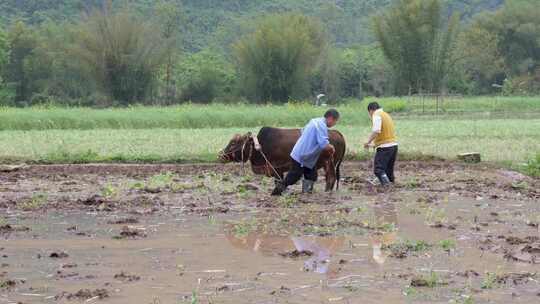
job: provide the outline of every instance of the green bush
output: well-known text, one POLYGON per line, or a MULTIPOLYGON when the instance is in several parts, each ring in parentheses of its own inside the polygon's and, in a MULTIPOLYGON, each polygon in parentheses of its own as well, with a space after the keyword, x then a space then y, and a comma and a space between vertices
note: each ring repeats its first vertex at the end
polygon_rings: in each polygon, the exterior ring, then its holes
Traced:
POLYGON ((308 96, 308 89, 309 76, 320 61, 321 56, 327 47, 327 38, 320 22, 315 19, 299 14, 274 14, 262 18, 253 32, 244 36, 234 44, 233 48, 239 72, 242 76, 241 83, 248 98, 260 102, 275 102, 284 103, 293 98, 304 98, 308 96))
POLYGON ((524 170, 527 175, 534 177, 540 177, 540 152, 536 154, 536 157, 531 158, 527 163, 525 166, 524 170))
POLYGON ((15 93, 14 90, 11 89, 6 87, 0 87, 0 106, 13 106, 14 104, 15 93))
POLYGON ((385 111, 389 113, 399 112, 403 112, 407 110, 407 105, 405 101, 401 100, 397 100, 395 101, 387 101, 383 102, 381 106, 382 106, 385 111))
POLYGON ((509 96, 532 96, 536 95, 540 93, 540 68, 538 68, 537 75, 527 75, 515 77, 505 80, 502 91, 504 95, 509 96))
POLYGON ((218 99, 225 99, 233 93, 236 75, 233 67, 221 55, 208 51, 202 51, 189 56, 181 61, 175 68, 175 76, 180 94, 180 101, 189 101, 199 103, 208 103, 218 99))

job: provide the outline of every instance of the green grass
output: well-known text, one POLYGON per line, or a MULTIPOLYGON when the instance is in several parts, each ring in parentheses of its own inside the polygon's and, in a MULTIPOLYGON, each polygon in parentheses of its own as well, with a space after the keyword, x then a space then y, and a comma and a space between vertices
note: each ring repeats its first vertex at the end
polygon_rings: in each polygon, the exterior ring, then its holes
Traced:
MULTIPOLYGON (((259 127, 249 128, 166 129, 135 129, 59 130, 35 130, 25 131, 13 130, 0 132, 0 141, 2 145, 0 152, 0 161, 5 162, 23 161, 53 163, 124 162, 203 162, 216 161, 216 155, 226 144, 235 133, 257 132, 259 127)), ((514 119, 482 120, 475 121, 465 120, 413 120, 401 118, 396 120, 400 147, 400 159, 417 158, 428 155, 453 159, 459 153, 475 151, 482 153, 482 160, 496 162, 525 163, 540 151, 540 119, 530 119, 526 120, 514 119)), ((369 125, 359 124, 355 126, 338 125, 337 129, 343 132, 347 140, 349 158, 366 159, 372 156, 361 147, 369 132, 369 125)), ((530 168, 534 167, 535 162, 531 161, 530 168)))
POLYGON ((497 282, 497 274, 493 273, 486 273, 486 275, 483 280, 481 286, 482 289, 492 289, 498 285, 497 282))
MULTIPOLYGON (((268 105, 259 106, 247 105, 225 105, 221 104, 205 105, 187 105, 164 107, 137 107, 106 109, 72 108, 0 108, 0 130, 24 130, 69 129, 85 130, 104 129, 184 129, 217 128, 269 126, 299 126, 303 125, 312 118, 322 116, 326 108, 312 106, 305 104, 290 104, 282 106, 268 105)), ((352 125, 360 122, 367 124, 369 120, 363 103, 358 101, 351 104, 337 107, 343 113, 341 122, 345 125, 352 125)), ((389 101, 389 105, 397 102, 389 101)))
POLYGON ((47 200, 48 196, 46 193, 34 193, 31 198, 28 199, 20 202, 19 205, 20 208, 26 211, 38 210, 47 204, 47 200))
MULTIPOLYGON (((102 109, 47 107, 17 108, 0 108, 0 130, 25 130, 70 129, 83 130, 106 129, 180 129, 219 128, 273 126, 303 126, 309 119, 322 115, 326 108, 314 107, 305 103, 293 103, 282 106, 274 105, 216 104, 208 105, 195 105, 189 104, 167 107, 150 107, 136 106, 125 108, 102 109)), ((522 117, 526 114, 536 118, 540 118, 540 97, 474 97, 470 98, 449 100, 443 104, 446 115, 440 116, 436 119, 455 119, 455 114, 468 115, 472 119, 491 117, 492 113, 504 113, 503 116, 522 117)), ((369 124, 366 108, 367 103, 376 99, 368 98, 363 101, 351 100, 337 107, 342 114, 341 125, 352 126, 369 124)), ((378 100, 385 110, 407 116, 419 116, 422 112, 422 101, 415 97, 392 97, 378 100)), ((424 100, 424 110, 428 113, 434 113, 436 104, 434 100, 424 100)), ((432 119, 431 115, 426 119, 432 119)))
MULTIPOLYGON (((439 113, 445 113, 449 114, 456 113, 462 114, 479 112, 498 113, 504 112, 509 113, 515 113, 519 112, 525 114, 536 111, 536 115, 540 115, 540 97, 517 97, 495 96, 482 96, 480 97, 467 97, 463 98, 451 97, 446 98, 441 102, 439 99, 439 113)), ((428 113, 432 113, 437 111, 437 100, 434 98, 423 98, 412 96, 414 97, 403 97, 407 104, 407 112, 419 114, 423 112, 428 113)), ((383 101, 389 101, 395 98, 384 98, 383 101)))
POLYGON ((449 251, 456 248, 456 244, 455 240, 449 239, 445 239, 447 240, 441 240, 439 243, 439 245, 443 250, 448 251, 449 251))
POLYGON ((535 177, 540 177, 540 152, 536 154, 536 156, 530 158, 527 163, 522 166, 522 171, 528 175, 535 177))
MULTIPOLYGON (((217 152, 222 149, 235 133, 257 132, 262 125, 301 127, 311 118, 321 116, 325 109, 304 104, 290 104, 282 106, 222 105, 187 105, 173 107, 135 107, 116 109, 62 108, 0 108, 0 162, 80 163, 99 162, 206 162, 215 161, 217 152)), ((480 152, 484 161, 502 162, 533 176, 538 176, 540 157, 540 116, 524 118, 524 113, 531 113, 540 108, 540 98, 496 97, 478 97, 445 102, 447 112, 460 114, 428 115, 416 115, 421 109, 417 98, 385 98, 380 101, 386 110, 401 113, 395 115, 401 160, 438 158, 453 159, 457 154, 465 152, 480 152), (503 111, 504 115, 513 118, 493 119, 490 111, 503 111)), ((371 98, 361 102, 353 101, 338 107, 343 116, 337 128, 346 136, 348 147, 347 158, 352 159, 369 159, 373 152, 367 152, 361 147, 369 132, 369 120, 364 106, 371 98)))

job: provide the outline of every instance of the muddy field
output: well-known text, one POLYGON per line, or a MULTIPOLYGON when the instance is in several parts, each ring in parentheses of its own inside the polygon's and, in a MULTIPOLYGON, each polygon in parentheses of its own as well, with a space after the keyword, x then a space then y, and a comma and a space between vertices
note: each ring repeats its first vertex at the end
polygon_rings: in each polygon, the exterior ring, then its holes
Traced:
POLYGON ((384 192, 369 183, 369 163, 346 163, 340 191, 331 194, 323 193, 323 182, 318 183, 315 195, 301 195, 297 186, 281 198, 269 197, 274 181, 244 173, 238 165, 91 165, 3 167, 0 177, 0 303, 409 303, 540 303, 540 182, 503 169, 442 162, 423 163, 403 162, 399 164, 398 185, 384 192))

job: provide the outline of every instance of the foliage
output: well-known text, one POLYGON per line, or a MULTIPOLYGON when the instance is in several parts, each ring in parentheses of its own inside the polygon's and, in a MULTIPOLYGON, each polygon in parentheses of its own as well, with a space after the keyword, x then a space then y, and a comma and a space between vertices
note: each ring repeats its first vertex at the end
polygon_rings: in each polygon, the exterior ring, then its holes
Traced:
POLYGON ((9 57, 9 61, 6 68, 5 75, 6 81, 15 88, 15 96, 14 101, 17 102, 27 101, 31 96, 29 79, 25 66, 29 57, 36 46, 37 40, 33 31, 21 21, 18 21, 11 26, 8 33, 8 39, 10 48, 9 57))
POLYGON ((506 1, 498 0, 380 0, 339 1, 315 0, 226 0, 222 1, 196 0, 131 0, 127 1, 93 0, 24 1, 4 0, 0 5, 0 104, 20 106, 55 103, 83 106, 123 105, 136 103, 171 104, 189 100, 197 102, 240 100, 258 101, 306 99, 323 92, 331 104, 345 99, 424 91, 447 91, 468 94, 532 95, 540 92, 539 43, 539 20, 535 0, 506 1), (261 63, 255 73, 240 63, 238 45, 254 46, 262 31, 253 28, 267 27, 266 47, 272 42, 274 52, 250 53, 252 58, 270 58, 294 61, 293 69, 284 69, 285 65, 261 63), (382 35, 394 44, 372 43, 382 35), (461 15, 462 31, 457 32, 457 19, 447 17, 461 15), (381 11, 386 11, 372 22, 372 16, 381 11), (107 38, 113 42, 114 50, 106 45, 107 38), (103 48, 108 59, 98 58, 103 48), (389 26, 398 27, 388 34, 389 26), (406 3, 407 9, 395 9, 406 3), (295 50, 301 54, 300 58, 294 56, 295 50), (307 39, 294 39, 298 34, 307 39))
POLYGON ((524 172, 528 175, 534 177, 540 177, 540 152, 535 155, 537 156, 530 158, 524 168, 524 172))
POLYGON ((233 66, 229 63, 220 55, 209 50, 205 50, 186 57, 175 66, 175 80, 180 94, 179 98, 183 101, 202 102, 208 103, 217 98, 225 98, 233 94, 235 89, 236 76, 233 66))
POLYGON ((77 38, 77 29, 70 24, 56 24, 52 22, 45 22, 35 29, 38 37, 36 46, 28 60, 26 68, 31 82, 31 87, 32 96, 29 103, 31 105, 41 104, 49 102, 53 100, 61 100, 67 104, 79 104, 79 100, 83 98, 95 98, 96 83, 87 72, 89 67, 84 65, 73 52, 77 38))
POLYGON ((161 0, 156 1, 155 8, 156 23, 159 25, 161 36, 171 47, 166 48, 164 72, 162 76, 164 84, 164 96, 169 104, 176 94, 172 81, 173 81, 173 73, 174 63, 181 51, 181 35, 185 26, 185 16, 183 11, 182 2, 179 0, 161 0))
MULTIPOLYGON (((370 43, 373 39, 369 27, 369 16, 391 4, 393 0, 330 0, 223 0, 219 1, 203 0, 182 0, 182 10, 188 25, 182 35, 181 42, 185 50, 196 51, 203 49, 213 42, 215 33, 221 30, 232 33, 237 21, 248 19, 270 13, 299 12, 322 20, 327 31, 333 35, 336 43, 339 47, 346 47, 360 43, 370 43)), ((78 19, 81 12, 85 12, 102 5, 103 0, 2 0, 0 4, 0 22, 8 23, 20 17, 30 24, 38 24, 47 20, 62 21, 74 21, 78 19)), ((493 9, 500 5, 503 0, 445 0, 445 4, 449 5, 452 10, 463 12, 464 16, 468 18, 479 12, 493 9)), ((150 15, 156 1, 142 0, 114 1, 119 7, 126 2, 144 16, 150 15)), ((178 0, 166 1, 177 4, 178 0)))
POLYGON ((383 50, 385 56, 392 66, 396 74, 397 92, 401 94, 415 92, 440 92, 449 69, 449 60, 454 44, 459 18, 455 15, 448 20, 444 20, 444 13, 440 0, 401 0, 384 14, 374 18, 374 29, 377 39, 383 50))
POLYGON ((460 34, 457 42, 458 46, 454 55, 454 60, 456 63, 456 67, 453 71, 453 80, 461 81, 461 86, 455 82, 453 88, 458 90, 476 94, 488 93, 494 90, 493 84, 498 84, 502 85, 502 81, 504 78, 504 61, 497 48, 499 38, 497 34, 473 25, 460 34), (471 83, 474 87, 468 88, 464 88, 471 83), (458 77, 455 76, 461 73, 458 77))
POLYGON ((114 101, 118 101, 123 105, 146 100, 155 83, 158 70, 165 58, 169 45, 161 38, 153 24, 135 16, 126 8, 115 12, 109 7, 102 10, 94 10, 85 21, 80 24, 76 48, 74 53, 76 58, 88 66, 90 74, 103 92, 114 101))
POLYGON ((385 61, 381 48, 373 44, 374 45, 357 46, 349 48, 331 48, 321 56, 321 63, 315 71, 311 81, 312 92, 322 92, 326 94, 330 102, 346 98, 361 98, 367 96, 377 96, 382 95, 392 89, 392 72, 389 66, 385 61))
POLYGON ((7 33, 2 29, 0 27, 0 88, 1 88, 3 81, 2 77, 4 70, 4 69, 8 62, 9 56, 9 46, 7 37, 7 33))
POLYGON ((394 91, 393 84, 395 77, 391 67, 385 59, 383 51, 381 47, 375 44, 371 44, 369 45, 361 46, 359 50, 363 68, 365 75, 361 85, 361 96, 372 95, 377 96, 394 91))
POLYGON ((522 95, 540 93, 540 12, 537 8, 537 1, 531 0, 523 0, 521 1, 507 1, 504 6, 497 11, 483 14, 476 18, 465 35, 463 46, 467 52, 465 64, 472 67, 471 75, 474 80, 478 79, 483 80, 478 84, 484 87, 484 91, 488 91, 492 83, 504 85, 503 92, 507 94, 517 94, 522 95), (502 81, 507 78, 507 82, 502 81))
POLYGON ((325 100, 330 103, 334 103, 342 97, 340 86, 341 79, 340 78, 341 72, 339 58, 340 50, 335 48, 326 48, 322 50, 319 63, 312 72, 309 78, 311 90, 315 96, 321 93, 325 95, 325 100))
POLYGON ((403 112, 407 110, 407 103, 403 100, 392 100, 384 102, 384 110, 389 113, 403 112))
POLYGON ((309 75, 319 60, 322 52, 327 46, 326 37, 320 24, 314 20, 302 15, 284 14, 286 15, 272 15, 264 18, 259 24, 254 32, 247 35, 235 44, 234 49, 240 72, 243 77, 241 81, 247 94, 258 101, 268 101, 285 102, 290 99, 305 97, 307 92, 306 84, 309 75))

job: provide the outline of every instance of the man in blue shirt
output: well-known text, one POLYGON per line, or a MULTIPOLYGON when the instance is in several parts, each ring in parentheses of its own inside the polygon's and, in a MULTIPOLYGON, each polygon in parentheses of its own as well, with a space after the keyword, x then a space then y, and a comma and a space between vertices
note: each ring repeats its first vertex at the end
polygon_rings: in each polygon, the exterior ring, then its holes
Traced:
POLYGON ((330 109, 325 113, 324 117, 312 119, 304 128, 300 137, 296 143, 290 155, 292 159, 292 167, 283 182, 279 183, 273 191, 271 195, 280 195, 285 191, 287 187, 298 182, 303 174, 304 178, 302 187, 303 193, 312 192, 313 186, 317 179, 317 170, 316 165, 320 155, 323 150, 330 150, 331 154, 335 153, 335 148, 330 144, 328 136, 328 129, 336 125, 339 119, 339 112, 334 109, 330 109))

